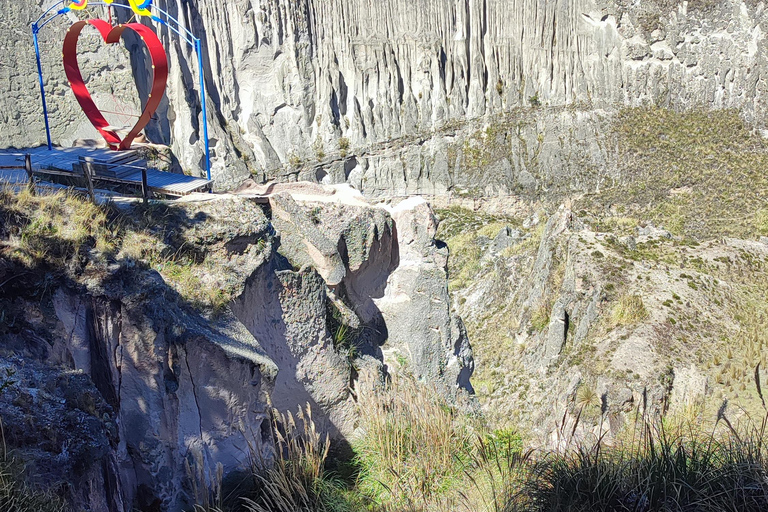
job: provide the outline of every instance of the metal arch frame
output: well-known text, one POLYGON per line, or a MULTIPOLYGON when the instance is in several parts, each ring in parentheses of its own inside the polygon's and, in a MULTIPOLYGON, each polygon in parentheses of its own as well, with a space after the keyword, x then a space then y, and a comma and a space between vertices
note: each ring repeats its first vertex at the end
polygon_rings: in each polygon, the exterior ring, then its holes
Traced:
MULTIPOLYGON (((161 8, 153 6, 152 10, 164 16, 164 19, 154 14, 149 17, 164 26, 179 36, 179 38, 195 49, 197 57, 203 130, 203 136, 205 147, 206 171, 207 179, 211 181, 211 170, 210 149, 208 131, 205 82, 204 78, 202 44, 200 39, 196 37, 190 30, 180 24, 180 22, 161 8)), ((70 11, 66 5, 70 0, 59 0, 50 7, 36 20, 31 24, 42 102, 48 149, 52 151, 52 143, 41 61, 41 57, 38 40, 38 33, 47 24, 70 11), (61 9, 53 10, 62 5, 61 9)), ((111 7, 118 7, 131 10, 129 5, 97 1, 90 4, 111 7)))

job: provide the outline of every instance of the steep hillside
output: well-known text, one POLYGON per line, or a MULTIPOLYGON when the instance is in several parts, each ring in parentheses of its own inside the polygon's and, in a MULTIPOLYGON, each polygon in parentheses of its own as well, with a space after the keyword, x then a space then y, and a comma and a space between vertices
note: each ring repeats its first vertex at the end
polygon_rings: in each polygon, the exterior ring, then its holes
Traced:
POLYGON ((487 412, 503 425, 526 428, 541 442, 557 444, 556 433, 570 429, 585 400, 590 414, 580 420, 585 433, 598 424, 606 411, 611 434, 618 434, 638 405, 704 422, 713 422, 724 399, 754 414, 761 407, 752 382, 756 365, 766 363, 768 340, 760 327, 767 315, 764 297, 768 284, 767 166, 764 141, 752 133, 735 113, 718 111, 681 114, 659 109, 622 111, 613 129, 620 155, 621 179, 605 183, 599 192, 567 201, 567 206, 519 204, 516 209, 496 204, 495 215, 456 206, 438 211, 441 221, 440 233, 453 252, 449 262, 453 297, 475 347, 477 366, 475 389, 487 412))

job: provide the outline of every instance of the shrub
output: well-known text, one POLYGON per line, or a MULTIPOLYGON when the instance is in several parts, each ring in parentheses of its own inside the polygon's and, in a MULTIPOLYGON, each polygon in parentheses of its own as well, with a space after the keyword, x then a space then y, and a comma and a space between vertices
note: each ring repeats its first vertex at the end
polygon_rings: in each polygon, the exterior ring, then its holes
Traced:
MULTIPOLYGON (((23 464, 6 449, 4 435, 0 447, 0 510, 7 512, 63 512, 65 508, 63 501, 50 493, 38 490, 26 484, 23 477, 23 464)), ((0 432, 2 432, 2 425, 0 421, 0 432)))
POLYGON ((540 332, 547 328, 549 324, 551 315, 552 305, 548 300, 536 306, 531 316, 530 325, 532 332, 540 332))
POLYGON ((624 294, 619 300, 612 310, 611 318, 615 326, 625 326, 637 323, 645 319, 649 316, 644 304, 641 296, 637 295, 628 295, 624 294))
POLYGON ((348 509, 341 494, 341 487, 324 470, 330 447, 330 440, 327 434, 322 434, 318 432, 312 419, 311 409, 308 404, 305 410, 299 409, 295 418, 291 413, 283 414, 273 409, 272 416, 272 438, 275 448, 275 458, 271 466, 267 466, 260 458, 254 457, 252 465, 254 478, 258 487, 255 496, 241 498, 248 512, 340 512, 348 509))
POLYGON ((340 139, 339 137, 339 147, 341 156, 344 157, 347 155, 348 151, 350 148, 350 143, 349 139, 345 137, 341 137, 340 139))
POLYGON ((295 153, 290 153, 288 156, 288 161, 291 167, 295 169, 297 169, 301 166, 302 162, 301 158, 295 153))
POLYGON ((440 397, 435 390, 430 389, 409 377, 395 375, 384 389, 369 382, 360 386, 359 412, 363 434, 354 444, 362 468, 360 485, 361 491, 373 497, 377 503, 390 506, 395 510, 412 509, 440 500, 449 489, 451 482, 462 474, 456 456, 469 441, 469 433, 454 419, 454 412, 440 397))
MULTIPOLYGON (((663 419, 642 421, 628 444, 605 445, 601 436, 593 446, 582 445, 567 453, 544 455, 531 464, 526 483, 509 503, 509 510, 544 511, 563 511, 622 510, 643 512, 660 511, 695 511, 699 512, 732 511, 748 512, 768 510, 768 453, 766 442, 768 409, 761 422, 746 421, 741 428, 733 426, 725 414, 727 403, 725 401, 718 412, 714 430, 705 432, 692 426, 671 427, 663 419)), ((763 400, 758 366, 755 372, 755 381, 759 396, 763 400)))

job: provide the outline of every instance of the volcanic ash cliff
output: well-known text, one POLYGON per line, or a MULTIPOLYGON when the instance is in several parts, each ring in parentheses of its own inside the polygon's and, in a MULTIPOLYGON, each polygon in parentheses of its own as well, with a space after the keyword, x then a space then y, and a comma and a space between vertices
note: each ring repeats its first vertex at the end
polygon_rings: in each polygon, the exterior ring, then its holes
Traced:
POLYGON ((48 487, 69 481, 70 500, 91 509, 122 511, 153 506, 172 511, 191 505, 191 476, 206 484, 234 478, 255 458, 271 458, 270 407, 293 412, 309 403, 317 426, 340 441, 352 439, 356 426, 356 384, 360 378, 381 379, 393 365, 405 361, 414 374, 437 384, 449 397, 470 388, 473 355, 460 319, 452 312, 447 293, 446 248, 434 240, 436 221, 427 203, 411 199, 393 208, 372 206, 350 189, 316 186, 297 193, 285 189, 261 207, 250 194, 222 196, 158 206, 158 210, 122 212, 123 217, 160 214, 150 230, 124 234, 122 245, 111 258, 103 258, 94 247, 73 257, 64 269, 31 265, 20 256, 25 248, 12 227, 3 230, 0 273, 2 314, 0 367, 5 375, 0 405, 7 441, 34 464, 34 473, 48 487), (161 259, 151 255, 176 253, 176 257, 161 259))

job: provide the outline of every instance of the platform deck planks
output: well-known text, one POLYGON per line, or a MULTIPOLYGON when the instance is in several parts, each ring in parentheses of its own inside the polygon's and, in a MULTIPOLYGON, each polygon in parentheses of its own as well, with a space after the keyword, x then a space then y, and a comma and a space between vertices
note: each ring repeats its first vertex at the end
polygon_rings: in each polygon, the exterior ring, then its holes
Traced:
MULTIPOLYGON (((208 189, 213 182, 205 179, 147 168, 147 162, 141 159, 137 150, 115 151, 104 148, 88 148, 84 147, 56 148, 49 151, 46 146, 10 151, 0 151, 0 165, 23 165, 25 152, 31 154, 32 169, 36 171, 50 170, 71 172, 75 176, 82 177, 84 161, 91 164, 97 177, 109 182, 111 178, 117 178, 114 182, 127 182, 141 186, 141 169, 147 169, 147 180, 149 188, 158 193, 174 196, 182 196, 194 192, 208 189)), ((11 182, 26 180, 26 175, 22 169, 21 174, 15 171, 0 171, 0 181, 11 182)))

